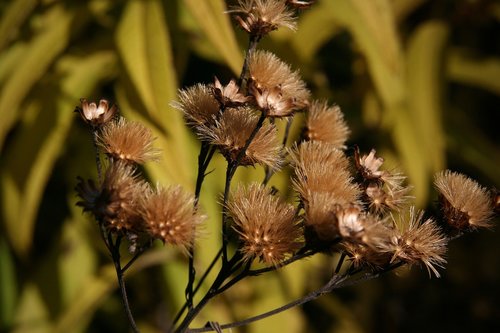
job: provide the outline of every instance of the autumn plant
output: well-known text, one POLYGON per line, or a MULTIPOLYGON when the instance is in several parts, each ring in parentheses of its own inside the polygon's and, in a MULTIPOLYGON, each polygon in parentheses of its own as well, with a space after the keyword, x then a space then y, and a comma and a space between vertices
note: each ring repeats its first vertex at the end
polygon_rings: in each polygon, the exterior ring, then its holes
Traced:
POLYGON ((436 174, 434 184, 439 194, 437 214, 431 215, 412 206, 411 188, 401 172, 383 167, 384 160, 373 150, 364 153, 356 146, 346 144, 350 131, 340 107, 324 100, 314 100, 299 73, 271 52, 257 48, 260 39, 278 28, 296 29, 296 15, 311 5, 313 1, 275 0, 239 0, 238 4, 229 10, 238 26, 249 34, 249 42, 240 77, 223 84, 216 77, 213 83, 200 83, 180 90, 177 101, 171 104, 179 111, 200 142, 197 177, 194 194, 178 186, 151 185, 141 172, 140 164, 160 157, 151 130, 137 122, 128 121, 119 115, 118 108, 103 99, 96 103, 82 99, 77 111, 90 128, 96 150, 97 180, 79 179, 76 189, 80 199, 77 204, 96 219, 103 241, 114 263, 125 309, 132 329, 138 331, 126 291, 124 275, 134 262, 158 240, 167 245, 177 247, 187 258, 186 302, 169 325, 174 332, 201 332, 241 326, 307 302, 333 290, 374 278, 403 266, 421 266, 432 276, 438 277, 446 262, 447 243, 466 232, 490 227, 499 196, 462 174, 448 170, 436 174), (298 299, 273 310, 238 322, 219 324, 216 317, 204 327, 194 329, 189 326, 207 303, 244 279, 274 271, 315 254, 329 255, 336 260, 336 267, 324 286, 298 299), (202 235, 206 218, 199 200, 205 178, 209 176, 209 166, 215 154, 221 154, 227 163, 223 194, 213 199, 221 205, 220 230, 221 248, 201 274, 195 270, 197 237, 215 237, 219 235, 202 235), (290 170, 290 182, 295 194, 292 202, 286 201, 279 192, 267 184, 274 174, 290 170), (236 183, 232 179, 239 167, 262 167, 266 174, 262 182, 236 183), (296 113, 304 113, 304 121, 299 139, 291 143, 289 131, 296 113), (209 288, 200 295, 200 287, 215 268, 217 273, 209 288), (132 258, 123 263, 120 249, 125 244, 132 258), (280 137, 277 122, 286 122, 286 129, 280 137))

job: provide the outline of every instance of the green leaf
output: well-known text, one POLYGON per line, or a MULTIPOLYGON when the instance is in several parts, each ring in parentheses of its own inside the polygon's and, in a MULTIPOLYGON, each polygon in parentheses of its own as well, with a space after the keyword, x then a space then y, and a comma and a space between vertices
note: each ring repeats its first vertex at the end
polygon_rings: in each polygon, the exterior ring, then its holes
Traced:
POLYGON ((21 114, 21 103, 34 85, 40 80, 54 60, 66 47, 69 41, 71 29, 71 24, 76 15, 76 12, 67 12, 64 5, 62 3, 53 5, 44 15, 39 18, 41 22, 34 38, 29 44, 24 53, 19 59, 15 66, 15 70, 9 78, 7 79, 0 92, 0 148, 2 147, 5 137, 12 126, 21 114))
POLYGON ((5 11, 0 22, 0 52, 19 32, 20 28, 22 24, 30 14, 35 7, 38 1, 34 0, 17 0, 11 2, 5 11))
POLYGON ((224 1, 220 0, 203 1, 193 0, 183 0, 196 22, 202 27, 203 32, 213 45, 213 46, 221 55, 224 60, 235 74, 239 75, 243 61, 242 53, 240 48, 237 43, 230 21, 228 14, 225 14, 225 8, 224 1))
POLYGON ((442 66, 448 40, 449 28, 444 22, 436 21, 428 21, 418 27, 410 38, 407 52, 408 96, 410 111, 418 136, 418 140, 422 145, 426 157, 429 175, 431 177, 445 166, 445 140, 441 122, 442 114, 443 77, 442 66))
POLYGON ((479 59, 473 58, 456 49, 452 49, 448 54, 446 60, 446 75, 452 81, 467 85, 474 86, 487 90, 495 94, 500 95, 500 57, 493 58, 479 59))
POLYGON ((17 301, 17 289, 18 289, 16 277, 16 272, 13 259, 12 254, 4 238, 0 236, 0 290, 2 291, 0 294, 0 329, 2 331, 13 324, 15 306, 17 301))
POLYGON ((87 55, 83 58, 63 58, 58 62, 57 70, 63 79, 60 83, 61 91, 54 92, 55 96, 48 94, 44 90, 40 99, 33 99, 27 107, 26 116, 16 132, 13 143, 8 149, 2 170, 0 170, 3 181, 1 187, 3 202, 3 210, 6 232, 13 247, 19 255, 26 255, 31 248, 35 219, 44 189, 55 162, 64 146, 65 140, 74 118, 75 101, 91 92, 97 82, 114 70, 116 60, 113 54, 108 52, 104 52, 91 55, 87 55))
POLYGON ((163 7, 161 1, 154 0, 150 1, 142 1, 132 0, 127 3, 118 26, 115 37, 118 51, 127 72, 148 114, 157 122, 165 127, 170 126, 170 119, 163 114, 170 109, 169 102, 175 98, 177 86, 167 26, 165 20, 163 7))
POLYGON ((11 333, 47 333, 52 332, 52 327, 49 320, 49 314, 46 306, 41 296, 40 291, 37 286, 32 283, 26 283, 21 294, 19 304, 16 310, 16 315, 14 323, 15 330, 14 328, 11 333))

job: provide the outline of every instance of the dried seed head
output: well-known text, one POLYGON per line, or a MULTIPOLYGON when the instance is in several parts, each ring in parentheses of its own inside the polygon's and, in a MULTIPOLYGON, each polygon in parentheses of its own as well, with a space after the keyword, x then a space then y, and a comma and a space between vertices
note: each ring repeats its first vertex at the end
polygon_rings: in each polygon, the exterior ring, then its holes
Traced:
POLYGON ((491 227, 490 220, 493 215, 493 209, 491 199, 487 190, 479 185, 478 183, 462 174, 457 173, 446 170, 436 175, 434 183, 440 194, 440 204, 443 216, 449 227, 457 231, 462 231, 473 230, 484 227, 491 227))
POLYGON ((159 155, 159 150, 153 147, 153 142, 155 139, 152 134, 151 130, 140 123, 128 121, 121 117, 117 122, 112 122, 107 124, 98 135, 98 143, 103 149, 105 153, 115 160, 121 160, 128 163, 135 163, 142 164, 147 161, 157 159, 159 155))
POLYGON ((153 238, 162 240, 163 242, 177 246, 186 254, 193 245, 197 234, 197 230, 206 217, 198 212, 194 204, 195 200, 194 196, 183 191, 180 186, 171 186, 167 188, 157 187, 155 191, 150 191, 143 201, 143 207, 141 212, 146 225, 146 230, 153 238))
POLYGON ((338 222, 335 216, 336 209, 335 200, 329 192, 312 192, 308 198, 308 201, 304 203, 304 212, 305 210, 304 220, 306 228, 306 241, 310 246, 318 248, 329 248, 331 244, 336 243, 340 238, 340 234, 338 228, 338 222))
POLYGON ((215 98, 213 94, 213 88, 203 84, 198 84, 187 88, 180 90, 178 96, 179 101, 172 103, 172 106, 181 111, 183 114, 187 124, 189 126, 197 133, 199 132, 199 126, 210 126, 215 124, 215 120, 220 108, 219 102, 215 98))
POLYGON ((382 268, 387 266, 390 262, 391 257, 388 254, 368 246, 361 243, 353 242, 349 241, 345 241, 341 243, 341 248, 348 257, 352 263, 355 268, 359 268, 363 267, 368 268, 374 270, 378 270, 382 268))
POLYGON ((295 215, 295 209, 292 205, 286 204, 271 194, 267 188, 256 183, 252 183, 247 189, 239 185, 232 193, 227 205, 228 212, 234 222, 234 230, 239 234, 242 244, 241 251, 245 260, 252 260, 256 258, 268 265, 277 265, 289 255, 293 253, 300 247, 302 230, 298 225, 295 215))
POLYGON ((387 183, 373 182, 369 182, 365 189, 365 198, 370 211, 375 214, 382 215, 391 210, 398 211, 407 204, 412 197, 408 194, 412 187, 397 186, 393 188, 387 183))
POLYGON ((326 142, 337 148, 344 149, 346 141, 350 131, 345 122, 343 114, 339 106, 335 106, 329 107, 326 101, 325 102, 315 101, 310 105, 306 114, 306 125, 304 131, 305 140, 326 142))
POLYGON ((309 141, 295 147, 289 151, 295 175, 293 182, 294 188, 300 194, 302 201, 307 202, 310 198, 312 192, 325 192, 330 193, 332 200, 332 205, 337 204, 344 205, 349 203, 356 202, 360 194, 359 188, 352 182, 352 178, 348 170, 349 162, 342 151, 326 143, 315 141, 309 141))
POLYGON ((140 199, 148 190, 149 185, 145 182, 137 177, 133 168, 125 163, 117 162, 111 162, 107 169, 102 185, 98 188, 93 181, 85 181, 81 179, 76 188, 78 195, 82 200, 76 203, 86 211, 90 212, 95 216, 96 220, 103 224, 111 232, 135 232, 143 230, 143 224, 139 213, 140 205, 140 199))
POLYGON ((117 114, 118 110, 116 105, 109 106, 109 102, 107 100, 103 99, 100 100, 98 105, 94 102, 88 102, 86 98, 81 98, 81 107, 76 107, 75 112, 78 112, 84 121, 90 125, 95 128, 100 127, 105 124, 109 122, 117 114))
POLYGON ((309 104, 310 93, 305 84, 301 79, 298 71, 293 71, 290 67, 271 52, 261 50, 257 50, 249 56, 249 68, 250 82, 256 90, 261 92, 267 91, 271 92, 274 89, 280 89, 281 98, 285 101, 289 100, 295 110, 301 109, 309 104))
POLYGON ((410 264, 424 264, 429 273, 429 277, 433 272, 436 277, 441 276, 435 267, 443 267, 446 262, 444 257, 447 249, 447 238, 441 231, 432 219, 428 219, 423 222, 423 212, 415 212, 414 207, 411 207, 408 220, 402 222, 399 226, 398 233, 392 237, 392 241, 389 247, 393 255, 391 262, 400 261, 410 264))
POLYGON ((287 8, 285 0, 238 0, 238 6, 233 7, 228 13, 238 13, 234 17, 242 29, 259 38, 280 27, 286 27, 292 30, 296 29, 294 13, 287 8))
MULTIPOLYGON (((258 118, 251 109, 246 108, 234 109, 229 108, 225 111, 214 127, 200 127, 200 134, 203 139, 218 147, 228 161, 234 162, 240 152, 243 148, 258 122, 258 118)), ((268 166, 273 169, 278 169, 281 164, 281 152, 282 146, 278 139, 276 127, 271 124, 264 123, 264 124, 257 133, 247 149, 240 163, 245 166, 259 164, 268 166)))
POLYGON ((216 76, 213 88, 213 94, 214 96, 223 108, 243 106, 242 105, 250 101, 252 97, 246 96, 239 92, 239 88, 235 80, 231 80, 225 87, 220 82, 216 76))

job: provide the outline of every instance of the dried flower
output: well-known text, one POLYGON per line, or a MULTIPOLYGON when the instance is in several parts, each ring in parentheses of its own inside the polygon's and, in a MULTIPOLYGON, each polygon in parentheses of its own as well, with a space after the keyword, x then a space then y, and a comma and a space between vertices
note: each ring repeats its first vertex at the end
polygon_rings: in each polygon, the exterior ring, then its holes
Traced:
POLYGON ((349 241, 345 241, 340 244, 343 251, 348 257, 352 263, 355 268, 360 268, 365 267, 375 271, 387 266, 390 262, 391 257, 386 253, 385 253, 361 243, 353 242, 349 241))
POLYGON ((478 183, 462 174, 457 173, 446 170, 436 175, 434 183, 440 194, 440 203, 443 216, 449 227, 458 231, 472 230, 484 227, 491 227, 490 220, 493 215, 493 209, 491 199, 487 190, 479 185, 478 183))
MULTIPOLYGON (((228 161, 234 162, 240 152, 243 148, 258 122, 258 118, 251 109, 246 108, 234 109, 230 108, 225 111, 220 119, 214 127, 206 127, 200 128, 200 134, 203 139, 218 147, 228 161)), ((276 128, 273 124, 264 123, 253 139, 240 162, 240 164, 245 166, 257 164, 266 165, 274 169, 279 169, 281 162, 281 158, 280 154, 282 147, 278 139, 276 128)))
POLYGON ((358 170, 364 179, 370 180, 375 179, 380 179, 387 171, 379 170, 385 160, 381 157, 375 157, 376 149, 372 149, 368 155, 360 156, 359 150, 356 146, 355 153, 355 160, 356 166, 358 170))
POLYGON ((140 206, 140 199, 148 189, 148 184, 138 178, 135 174, 134 168, 121 162, 112 163, 111 162, 107 169, 102 185, 99 188, 92 180, 86 181, 80 178, 76 188, 78 195, 82 200, 76 203, 86 211, 91 212, 99 222, 103 224, 110 232, 134 232, 142 230, 143 226, 139 212, 140 206))
POLYGON ((349 162, 342 151, 326 143, 315 141, 309 141, 295 147, 289 151, 294 169, 295 176, 293 180, 294 187, 305 202, 310 200, 311 193, 316 192, 327 192, 331 194, 332 204, 338 204, 343 205, 357 201, 360 194, 359 188, 352 182, 352 178, 348 170, 349 162))
POLYGON ((127 121, 122 117, 116 122, 112 122, 105 126, 102 131, 98 136, 98 143, 109 156, 116 160, 122 160, 129 163, 135 163, 142 164, 149 160, 154 160, 158 158, 159 150, 153 147, 154 138, 150 129, 140 123, 127 121))
POLYGON ((295 216, 295 209, 292 205, 284 203, 276 197, 269 193, 268 189, 256 183, 252 183, 247 189, 239 185, 232 193, 227 205, 228 212, 234 222, 234 230, 239 234, 242 245, 240 249, 243 255, 245 260, 252 260, 256 258, 269 265, 276 265, 299 248, 301 244, 300 238, 302 233, 295 216))
POLYGON ((297 110, 303 108, 308 105, 310 93, 297 71, 292 71, 289 65, 283 62, 272 53, 267 51, 258 50, 249 55, 249 67, 250 81, 258 90, 262 92, 266 90, 271 91, 277 87, 280 89, 282 100, 289 100, 293 105, 293 109, 297 110))
POLYGON ((340 108, 336 105, 329 107, 326 101, 325 102, 315 101, 310 105, 306 114, 306 125, 304 131, 304 135, 307 140, 316 141, 321 141, 329 143, 339 149, 344 149, 346 141, 350 131, 345 122, 343 114, 340 108))
POLYGON ((94 128, 99 127, 109 122, 118 113, 118 109, 115 105, 109 106, 109 102, 107 100, 103 99, 100 100, 98 105, 94 102, 89 103, 86 98, 81 98, 81 107, 76 107, 75 112, 78 112, 84 121, 89 124, 94 128))
POLYGON ((271 89, 265 89, 263 90, 256 88, 254 84, 252 83, 249 88, 250 92, 254 97, 257 105, 260 110, 262 110, 267 117, 284 117, 292 115, 295 108, 292 98, 284 98, 279 85, 271 89))
POLYGON ((203 84, 198 84, 187 88, 180 90, 178 95, 179 101, 172 103, 172 106, 181 111, 183 114, 188 126, 190 126, 197 134, 200 126, 211 126, 215 124, 216 117, 219 112, 220 108, 219 102, 215 98, 213 94, 213 88, 203 84))
POLYGON ((246 103, 251 100, 251 97, 245 96, 239 92, 239 88, 234 79, 229 82, 225 87, 220 82, 216 76, 213 88, 213 94, 214 96, 223 108, 232 107, 237 107, 242 105, 246 103))
POLYGON ((393 188, 387 183, 373 182, 369 182, 365 189, 365 199, 367 199, 370 211, 376 214, 383 214, 391 210, 399 211, 408 201, 412 197, 408 194, 412 187, 397 186, 393 188))
POLYGON ((441 231, 432 219, 428 219, 423 222, 423 212, 415 212, 414 207, 411 207, 408 221, 403 221, 399 227, 399 233, 392 238, 392 242, 390 246, 390 250, 393 254, 391 262, 399 260, 411 265, 414 264, 424 264, 429 272, 429 277, 433 272, 436 277, 441 276, 435 267, 443 267, 446 262, 444 256, 447 249, 447 237, 441 231))
POLYGON ((228 13, 237 13, 240 15, 235 15, 235 18, 241 28, 250 34, 259 37, 259 38, 280 27, 286 27, 292 30, 296 29, 294 13, 287 8, 285 0, 238 0, 238 6, 233 7, 228 13))
POLYGON ((186 254, 193 245, 197 234, 197 230, 206 217, 198 212, 194 204, 195 200, 194 196, 184 192, 180 186, 172 186, 165 188, 158 186, 155 191, 150 191, 144 198, 141 212, 146 225, 146 230, 153 238, 162 240, 163 242, 177 246, 186 254))

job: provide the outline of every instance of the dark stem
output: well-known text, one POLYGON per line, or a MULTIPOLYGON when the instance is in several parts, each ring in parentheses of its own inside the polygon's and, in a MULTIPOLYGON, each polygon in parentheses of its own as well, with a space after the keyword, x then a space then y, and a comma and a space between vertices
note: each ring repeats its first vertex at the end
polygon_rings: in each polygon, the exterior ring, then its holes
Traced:
POLYGON ((205 295, 201 300, 194 308, 189 310, 186 316, 179 326, 175 331, 175 333, 187 332, 189 325, 208 302, 208 301, 219 293, 218 291, 220 287, 224 282, 231 274, 235 265, 241 260, 241 257, 238 252, 237 252, 230 261, 223 265, 211 287, 205 295))
MULTIPOLYGON (((283 306, 244 320, 231 323, 219 326, 221 329, 225 329, 238 327, 246 325, 256 321, 258 321, 300 305, 304 304, 334 290, 360 283, 369 280, 376 278, 383 274, 393 270, 404 264, 400 262, 390 266, 383 270, 373 273, 367 273, 357 279, 348 279, 353 276, 349 274, 338 275, 340 274, 334 274, 331 278, 325 285, 301 298, 293 301, 283 306)), ((207 327, 188 330, 190 333, 207 332, 214 329, 207 327)))
MULTIPOLYGON (((222 248, 221 248, 213 259, 212 261, 198 282, 196 286, 193 291, 193 296, 195 295, 203 283, 206 278, 213 268, 220 257, 222 253, 222 248)), ((178 321, 184 312, 187 308, 187 301, 180 310, 179 310, 174 319, 172 325, 175 325, 178 321)))
POLYGON ((336 273, 334 274, 338 274, 339 273, 346 256, 347 255, 343 252, 340 257, 334 272, 336 273))
POLYGON ((239 78, 237 83, 240 88, 244 89, 246 88, 242 85, 246 85, 246 79, 248 75, 249 67, 249 63, 250 57, 253 53, 254 52, 261 37, 262 36, 256 35, 250 35, 248 47, 245 57, 243 67, 239 78))
POLYGON ((108 241, 111 246, 111 253, 116 272, 124 309, 128 318, 130 326, 134 333, 139 333, 139 331, 134 320, 128 300, 126 288, 124 278, 124 271, 121 267, 119 250, 121 241, 121 236, 117 236, 115 243, 113 245, 112 236, 110 232, 108 235, 108 241))
POLYGON ((92 132, 92 136, 93 144, 95 152, 95 159, 97 171, 99 185, 100 184, 102 183, 102 166, 100 158, 100 151, 97 140, 97 129, 93 127, 92 132))
POLYGON ((249 137, 245 143, 244 147, 239 151, 237 156, 235 160, 228 161, 228 166, 226 172, 225 186, 223 198, 222 209, 222 257, 223 263, 227 263, 227 246, 228 242, 227 235, 227 221, 228 217, 227 208, 227 202, 229 195, 230 188, 232 179, 241 161, 245 155, 248 148, 262 126, 266 118, 264 113, 261 113, 256 125, 249 137))
MULTIPOLYGON (((290 130, 293 120, 293 116, 291 116, 287 118, 287 123, 285 129, 285 131, 282 143, 283 148, 285 148, 288 140, 290 130)), ((267 185, 270 179, 274 173, 274 170, 268 166, 266 166, 265 171, 265 175, 264 179, 262 183, 265 187, 267 185)))

